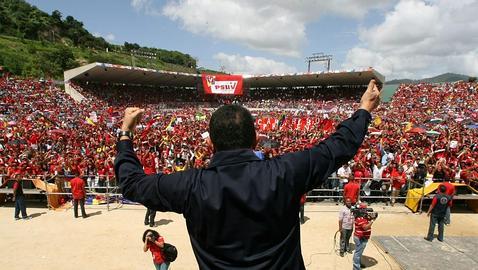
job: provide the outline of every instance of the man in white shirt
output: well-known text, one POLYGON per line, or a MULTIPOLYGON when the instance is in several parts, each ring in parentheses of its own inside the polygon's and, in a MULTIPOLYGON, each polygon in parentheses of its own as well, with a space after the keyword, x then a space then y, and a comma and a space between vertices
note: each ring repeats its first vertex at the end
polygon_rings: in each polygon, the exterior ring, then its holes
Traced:
POLYGON ((345 183, 347 183, 349 178, 352 174, 352 172, 348 164, 348 162, 338 169, 337 174, 340 180, 340 189, 342 189, 345 183))
POLYGON ((382 177, 383 172, 386 168, 388 166, 381 166, 383 165, 379 162, 377 162, 373 167, 373 180, 376 181, 380 181, 382 177))
POLYGON ((350 198, 346 198, 345 202, 345 206, 340 210, 339 215, 339 220, 340 242, 340 256, 343 257, 345 252, 351 253, 350 244, 350 238, 352 234, 353 230, 354 218, 353 214, 350 210, 351 206, 352 206, 350 198))
MULTIPOLYGON (((383 196, 384 192, 382 189, 383 184, 382 182, 383 172, 386 170, 387 166, 383 166, 381 162, 379 161, 373 165, 373 173, 372 171, 373 178, 371 182, 369 184, 370 189, 374 191, 373 194, 371 193, 373 196, 377 196, 381 194, 382 194, 383 196), (378 192, 380 190, 383 192, 378 192)), ((370 201, 375 201, 378 199, 373 199, 370 201)))

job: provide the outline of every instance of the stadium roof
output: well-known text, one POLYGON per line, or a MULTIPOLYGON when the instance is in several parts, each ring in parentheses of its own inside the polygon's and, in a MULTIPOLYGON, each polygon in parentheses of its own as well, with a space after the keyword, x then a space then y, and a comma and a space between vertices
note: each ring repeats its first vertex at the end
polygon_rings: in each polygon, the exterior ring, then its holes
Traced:
MULTIPOLYGON (((93 63, 73 69, 64 72, 65 83, 71 80, 78 81, 103 82, 114 83, 137 84, 187 87, 196 87, 202 83, 201 74, 196 74, 158 70, 143 68, 102 63, 93 63)), ((360 70, 321 72, 286 74, 256 75, 244 75, 244 88, 270 87, 325 86, 339 86, 366 85, 373 77, 384 83, 384 76, 372 68, 360 70)))

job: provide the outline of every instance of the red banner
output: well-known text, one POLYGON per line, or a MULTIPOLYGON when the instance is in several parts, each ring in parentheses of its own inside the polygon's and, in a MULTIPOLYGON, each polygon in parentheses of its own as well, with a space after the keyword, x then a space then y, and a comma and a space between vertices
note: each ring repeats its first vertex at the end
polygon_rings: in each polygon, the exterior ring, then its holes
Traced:
POLYGON ((309 117, 303 117, 299 118, 288 118, 284 119, 279 127, 278 127, 280 131, 293 130, 310 131, 314 128, 317 123, 317 119, 309 117))
POLYGON ((243 90, 242 88, 243 84, 243 77, 240 75, 212 75, 202 74, 202 80, 205 94, 211 94, 234 95, 243 95, 243 90))
POLYGON ((260 118, 256 119, 256 125, 259 130, 264 131, 268 131, 275 130, 278 128, 279 120, 271 117, 262 117, 264 118, 260 118))

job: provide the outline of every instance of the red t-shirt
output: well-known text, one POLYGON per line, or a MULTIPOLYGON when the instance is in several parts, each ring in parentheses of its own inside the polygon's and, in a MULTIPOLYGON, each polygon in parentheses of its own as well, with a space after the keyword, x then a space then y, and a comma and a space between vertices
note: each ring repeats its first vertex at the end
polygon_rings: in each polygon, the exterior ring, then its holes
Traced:
POLYGON ((449 182, 444 182, 440 185, 444 185, 446 188, 445 194, 450 195, 448 196, 453 196, 455 192, 455 186, 449 182))
POLYGON ((145 166, 144 169, 145 174, 149 175, 154 174, 156 173, 155 169, 153 168, 155 167, 145 166))
POLYGON ((401 175, 398 171, 394 170, 393 170, 391 174, 392 182, 393 180, 392 184, 393 188, 399 190, 397 189, 401 189, 402 185, 406 182, 406 176, 404 172, 401 173, 401 175))
POLYGON ((354 235, 358 237, 358 238, 362 238, 369 239, 371 234, 371 229, 367 230, 364 230, 364 226, 366 226, 369 222, 366 218, 362 217, 359 217, 355 219, 355 230, 354 235))
POLYGON ((300 204, 303 205, 305 204, 306 200, 306 194, 303 194, 300 200, 300 204))
MULTIPOLYGON (((440 185, 444 185, 446 188, 445 194, 449 195, 451 197, 454 195, 455 191, 455 186, 449 182, 444 182, 440 185)), ((452 198, 449 203, 450 208, 452 205, 452 198)), ((438 191, 439 193, 439 188, 438 191)))
POLYGON ((360 181, 362 181, 363 173, 361 170, 355 170, 354 173, 354 178, 355 178, 360 181))
POLYGON ((357 202, 360 189, 360 185, 356 183, 352 182, 346 184, 343 192, 345 199, 350 198, 350 199, 353 205, 354 204, 357 202))
MULTIPOLYGON (((161 264, 165 262, 163 254, 161 248, 154 243, 148 241, 147 246, 151 252, 152 253, 153 261, 156 264, 161 264)), ((157 240, 160 244, 164 244, 164 240, 163 237, 160 236, 157 240)))
POLYGON ((72 194, 74 199, 76 199, 76 200, 85 198, 85 184, 82 178, 76 177, 77 178, 73 178, 70 182, 72 194))

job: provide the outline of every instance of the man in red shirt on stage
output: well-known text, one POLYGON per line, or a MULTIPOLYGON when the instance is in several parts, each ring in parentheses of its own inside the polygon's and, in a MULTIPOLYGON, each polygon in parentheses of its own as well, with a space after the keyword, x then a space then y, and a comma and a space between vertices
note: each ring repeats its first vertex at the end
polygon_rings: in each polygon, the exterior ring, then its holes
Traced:
POLYGON ((455 187, 451 182, 447 181, 446 181, 441 184, 442 185, 446 187, 446 192, 444 193, 450 197, 450 200, 449 207, 447 207, 446 214, 444 222, 447 226, 448 225, 451 223, 451 213, 452 201, 455 194, 455 187))
POLYGON ((83 218, 87 218, 87 214, 86 214, 84 206, 85 204, 85 194, 86 196, 85 188, 85 184, 83 179, 79 177, 80 173, 76 170, 74 173, 75 177, 70 182, 72 194, 73 195, 74 213, 75 218, 78 218, 78 204, 80 204, 82 215, 83 218))
POLYGON ((430 220, 428 234, 424 239, 431 242, 434 236, 435 225, 438 224, 438 234, 437 239, 442 243, 444 239, 444 227, 446 212, 449 208, 451 203, 451 197, 447 193, 446 186, 440 185, 436 195, 434 197, 427 213, 427 216, 430 216, 430 220))
POLYGON ((352 205, 354 205, 358 202, 359 198, 360 190, 360 184, 358 184, 353 176, 349 176, 348 182, 344 187, 343 193, 343 197, 344 203, 348 197, 351 201, 352 205))

